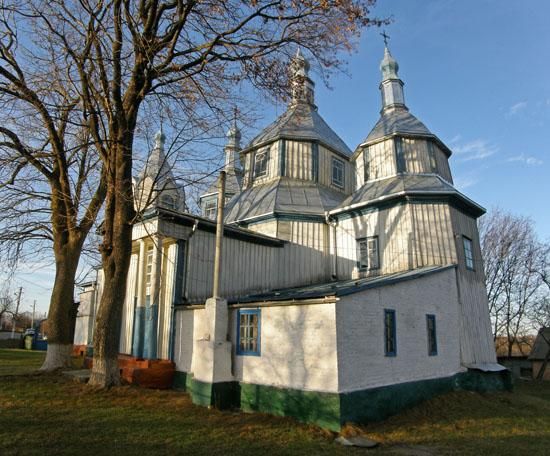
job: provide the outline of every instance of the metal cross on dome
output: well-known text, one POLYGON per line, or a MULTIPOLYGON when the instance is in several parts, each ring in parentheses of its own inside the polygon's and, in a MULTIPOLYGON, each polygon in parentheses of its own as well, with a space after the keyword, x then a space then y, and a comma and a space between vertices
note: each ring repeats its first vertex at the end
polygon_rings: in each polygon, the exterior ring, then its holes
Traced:
POLYGON ((387 48, 388 41, 390 38, 390 36, 385 33, 387 32, 383 31, 383 32, 379 34, 383 37, 385 45, 387 48))

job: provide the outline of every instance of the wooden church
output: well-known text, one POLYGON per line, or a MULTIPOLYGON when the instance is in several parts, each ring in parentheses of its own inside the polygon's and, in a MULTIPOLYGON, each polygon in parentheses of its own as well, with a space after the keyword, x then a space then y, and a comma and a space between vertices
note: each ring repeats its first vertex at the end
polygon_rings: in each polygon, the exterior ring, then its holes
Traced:
MULTIPOLYGON (((159 133, 148 163, 136 180, 136 206, 143 211, 143 220, 134 226, 132 254, 120 338, 120 353, 138 358, 172 360, 176 367, 174 387, 185 389, 198 404, 286 415, 336 430, 346 422, 361 423, 382 418, 438 393, 459 389, 489 390, 509 387, 509 376, 495 358, 476 220, 485 210, 453 186, 448 147, 408 110, 396 60, 386 46, 380 68, 382 104, 380 119, 354 151, 323 120, 315 103, 314 83, 309 77, 309 62, 298 52, 292 61, 292 98, 286 111, 243 148, 240 144, 241 135, 235 122, 227 134, 224 195, 215 184, 201 197, 202 217, 185 212, 185 195, 176 184, 164 154, 164 135, 159 133), (219 237, 222 248, 216 257, 216 216, 220 210, 219 237)), ((92 320, 97 300, 78 318, 92 320)), ((77 332, 75 344, 90 344, 90 336, 77 332)), ((95 296, 101 296, 102 274, 100 270, 95 296)))

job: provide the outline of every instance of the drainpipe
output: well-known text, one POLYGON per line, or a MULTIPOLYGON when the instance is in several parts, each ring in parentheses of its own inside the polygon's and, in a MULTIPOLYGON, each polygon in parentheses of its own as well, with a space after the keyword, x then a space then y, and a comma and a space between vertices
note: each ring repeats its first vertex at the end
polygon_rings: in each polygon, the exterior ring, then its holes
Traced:
POLYGON ((329 226, 329 229, 332 233, 333 243, 332 241, 333 246, 332 265, 331 278, 336 281, 338 277, 338 262, 337 239, 337 235, 336 228, 339 220, 331 218, 328 212, 325 212, 325 216, 326 222, 329 226))
POLYGON ((222 241, 223 243, 223 221, 225 197, 226 172, 221 170, 218 182, 218 191, 217 214, 216 234, 215 253, 214 265, 213 288, 213 298, 220 298, 219 292, 221 269, 222 241))

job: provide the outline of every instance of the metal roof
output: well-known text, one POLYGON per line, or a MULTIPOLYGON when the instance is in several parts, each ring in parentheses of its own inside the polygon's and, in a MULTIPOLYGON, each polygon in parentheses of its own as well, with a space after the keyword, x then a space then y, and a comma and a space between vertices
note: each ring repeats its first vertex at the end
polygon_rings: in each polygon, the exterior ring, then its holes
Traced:
POLYGON ((532 349, 528 359, 535 360, 544 360, 548 353, 548 350, 550 350, 550 344, 546 341, 550 341, 550 327, 546 327, 541 329, 537 335, 532 349))
POLYGON ((289 107, 286 112, 254 138, 245 150, 251 149, 271 142, 281 138, 300 140, 310 140, 317 141, 335 151, 346 156, 351 156, 352 152, 342 139, 332 130, 320 115, 315 106, 305 103, 298 103, 289 107))
POLYGON ((411 135, 428 136, 434 136, 423 123, 419 120, 404 107, 391 110, 385 110, 378 121, 365 140, 360 144, 367 144, 375 142, 385 137, 397 134, 411 135))
POLYGON ((278 178, 267 183, 254 186, 245 190, 230 200, 226 208, 225 223, 237 222, 271 214, 279 213, 303 215, 315 215, 324 216, 325 212, 335 207, 343 201, 346 195, 321 185, 312 182, 283 178, 278 178))
POLYGON ((267 293, 255 294, 246 296, 228 301, 231 304, 259 303, 263 302, 301 300, 320 298, 335 296, 335 297, 348 295, 363 291, 368 289, 391 285, 404 281, 414 279, 435 273, 444 271, 455 267, 455 265, 448 265, 444 266, 431 266, 412 270, 372 277, 317 284, 307 286, 276 290, 267 293))
POLYGON ((457 197, 481 215, 485 210, 457 190, 449 183, 436 174, 400 174, 391 177, 366 183, 352 195, 347 198, 337 207, 330 211, 333 213, 339 213, 348 210, 361 207, 384 199, 388 199, 400 195, 417 195, 421 194, 430 195, 449 195, 457 197))

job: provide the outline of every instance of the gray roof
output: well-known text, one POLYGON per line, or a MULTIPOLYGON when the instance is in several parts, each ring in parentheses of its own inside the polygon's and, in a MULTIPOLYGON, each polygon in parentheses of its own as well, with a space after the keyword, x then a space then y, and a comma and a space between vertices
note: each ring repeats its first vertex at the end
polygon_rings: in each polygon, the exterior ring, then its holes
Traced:
POLYGON ((281 138, 301 140, 311 140, 318 141, 333 150, 349 157, 353 153, 344 142, 328 125, 319 114, 315 106, 310 105, 306 103, 299 103, 289 107, 285 113, 253 139, 246 149, 253 148, 276 140, 281 138))
POLYGON ((397 134, 425 136, 434 136, 423 123, 412 114, 405 107, 388 110, 384 110, 380 118, 365 140, 360 144, 366 144, 375 142, 385 137, 397 134))
POLYGON ((484 209, 463 195, 450 184, 437 175, 433 174, 402 174, 399 175, 367 183, 364 185, 352 195, 345 199, 338 207, 333 210, 334 213, 341 212, 352 206, 358 207, 367 205, 381 199, 389 199, 398 195, 405 194, 422 194, 451 195, 459 198, 482 214, 484 209))
POLYGON ((546 327, 541 329, 537 335, 532 349, 528 359, 537 360, 544 360, 547 355, 550 348, 548 341, 550 341, 550 327, 546 327))
POLYGON ((373 277, 354 279, 310 285, 306 286, 276 290, 266 293, 250 295, 229 301, 231 303, 256 303, 270 301, 280 301, 297 300, 321 298, 332 296, 343 296, 363 291, 368 289, 381 287, 439 272, 456 267, 453 265, 445 266, 432 266, 373 277))
POLYGON ((339 192, 312 182, 279 178, 264 184, 251 187, 236 195, 228 204, 226 209, 225 222, 229 223, 277 213, 304 215, 315 215, 324 216, 325 211, 332 209, 342 202, 346 196, 339 192))

